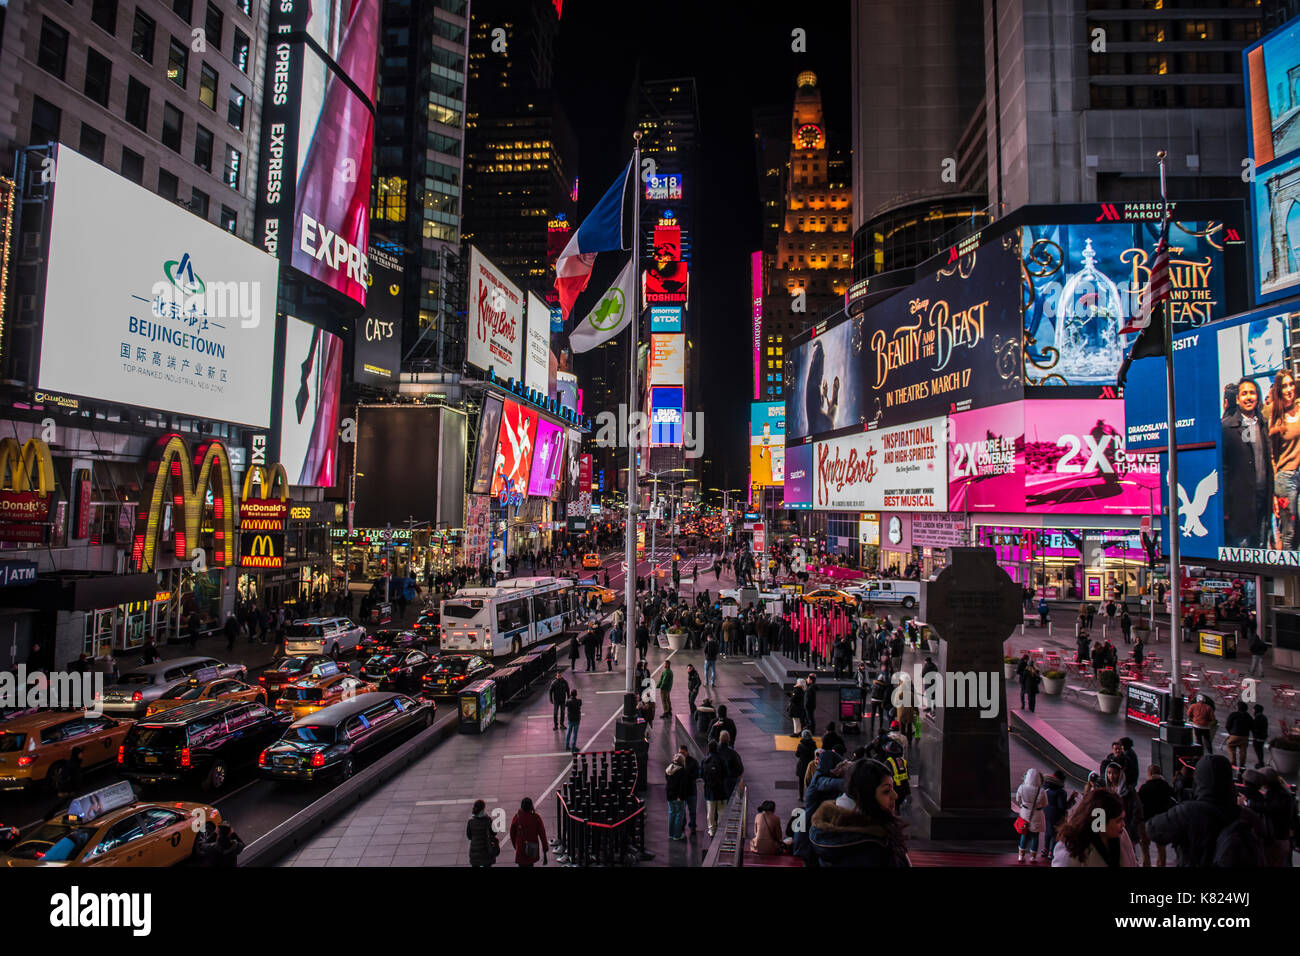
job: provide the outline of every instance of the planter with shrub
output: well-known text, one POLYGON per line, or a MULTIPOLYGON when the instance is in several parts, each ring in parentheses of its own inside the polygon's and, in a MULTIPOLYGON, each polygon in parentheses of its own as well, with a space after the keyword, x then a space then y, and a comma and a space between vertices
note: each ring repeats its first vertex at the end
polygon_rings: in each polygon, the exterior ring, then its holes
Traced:
POLYGON ((1059 695, 1063 690, 1065 684, 1066 672, 1059 670, 1047 670, 1042 676, 1042 689, 1044 693, 1051 695, 1059 695))
POLYGON ((1271 765, 1283 776, 1290 776, 1300 770, 1300 737, 1292 735, 1274 736, 1269 740, 1268 745, 1271 765))
POLYGON ((1118 675, 1112 668, 1100 672, 1098 676, 1098 685, 1097 708, 1099 712, 1107 714, 1114 714, 1118 712, 1121 702, 1120 683, 1118 675))
POLYGON ((1005 679, 1009 682, 1013 680, 1017 677, 1017 667, 1019 662, 1019 658, 1008 656, 1004 656, 1004 671, 1005 679))

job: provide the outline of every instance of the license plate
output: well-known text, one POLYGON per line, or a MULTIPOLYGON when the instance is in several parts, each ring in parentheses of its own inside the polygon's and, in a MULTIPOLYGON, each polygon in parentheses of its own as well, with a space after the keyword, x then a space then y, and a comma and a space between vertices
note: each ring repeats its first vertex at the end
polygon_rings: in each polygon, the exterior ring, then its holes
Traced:
POLYGON ((275 760, 277 766, 291 767, 296 766, 298 762, 295 757, 279 756, 275 758, 275 760))
POLYGON ((146 764, 158 764, 158 757, 154 756, 146 755, 143 759, 146 764))

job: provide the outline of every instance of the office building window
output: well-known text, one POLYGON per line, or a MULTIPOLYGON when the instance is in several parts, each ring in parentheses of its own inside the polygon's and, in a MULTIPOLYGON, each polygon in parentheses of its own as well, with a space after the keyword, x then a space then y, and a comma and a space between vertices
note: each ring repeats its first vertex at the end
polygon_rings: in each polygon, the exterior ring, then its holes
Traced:
POLYGON ((65 75, 69 32, 46 17, 42 17, 42 23, 37 62, 39 67, 62 81, 65 75))
POLYGON ((206 171, 211 172, 214 144, 213 133, 201 125, 196 125, 196 133, 194 159, 195 164, 206 171))
POLYGON ((160 168, 158 180, 158 194, 164 198, 172 201, 176 201, 178 197, 179 183, 176 176, 160 168))
POLYGON ((30 134, 30 144, 35 145, 58 141, 61 122, 61 110, 39 97, 34 97, 30 134))
POLYGON ((135 13, 131 44, 132 52, 148 63, 152 63, 154 54, 155 21, 150 17, 137 9, 135 13))
POLYGON ((236 86, 231 86, 229 91, 228 106, 228 124, 241 132, 244 128, 246 96, 236 86))
POLYGON ((224 169, 224 178, 227 185, 232 189, 236 190, 240 189, 242 158, 240 152, 232 146, 227 145, 226 149, 224 169))
POLYGON ((92 22, 104 29, 110 34, 115 34, 117 10, 117 0, 93 0, 91 16, 92 22))
POLYGON ((170 80, 183 89, 186 85, 189 47, 174 38, 170 42, 167 75, 170 80))
POLYGON ((142 130, 147 131, 149 107, 149 88, 135 78, 131 77, 128 81, 128 88, 125 118, 133 125, 142 130))
POLYGON ((138 185, 142 185, 144 161, 142 156, 129 149, 124 147, 122 152, 121 175, 138 185))
POLYGON ((180 152, 183 127, 183 113, 171 104, 165 102, 163 110, 163 120, 161 140, 164 145, 175 152, 180 152))
POLYGON ((191 211, 205 219, 208 217, 209 211, 210 199, 208 195, 197 188, 193 188, 190 205, 191 211))
POLYGON ((220 211, 220 227, 233 234, 237 232, 237 216, 236 211, 227 206, 222 205, 220 211))
POLYGON ((192 0, 173 0, 172 5, 173 12, 187 24, 191 23, 192 13, 192 0))
POLYGON ((218 50, 221 48, 224 28, 224 15, 221 10, 209 2, 207 6, 205 21, 206 43, 210 48, 218 50))
POLYGON ((199 101, 210 109, 215 110, 216 106, 218 75, 216 71, 207 64, 203 64, 201 69, 199 101))
POLYGON ((84 87, 85 94, 91 99, 102 106, 108 106, 111 74, 111 61, 93 48, 89 48, 87 54, 86 73, 84 87))
POLYGON ((238 10, 246 16, 251 16, 251 0, 235 0, 235 5, 238 10))
POLYGON ((250 49, 250 42, 249 37, 236 27, 234 31, 234 39, 232 51, 232 60, 239 70, 244 73, 248 72, 250 49))
POLYGON ((81 132, 79 151, 84 155, 102 164, 104 160, 105 138, 103 133, 83 122, 81 132))

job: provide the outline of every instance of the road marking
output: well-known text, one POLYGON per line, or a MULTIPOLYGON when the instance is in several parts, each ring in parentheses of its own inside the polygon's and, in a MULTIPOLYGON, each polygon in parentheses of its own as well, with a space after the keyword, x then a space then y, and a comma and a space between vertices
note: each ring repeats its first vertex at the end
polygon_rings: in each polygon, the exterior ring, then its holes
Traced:
POLYGON ((211 801, 214 806, 223 801, 230 798, 247 789, 257 783, 261 782, 260 779, 254 779, 234 790, 229 792, 218 798, 211 801))
POLYGON ((526 719, 552 719, 547 716, 549 715, 541 714, 543 715, 532 715, 527 717, 526 719))
POLYGON ((483 799, 485 803, 491 804, 498 801, 498 797, 490 797, 486 798, 474 798, 431 800, 417 801, 415 806, 445 806, 471 804, 475 803, 479 799, 483 799))
POLYGON ((604 690, 593 692, 598 695, 609 694, 622 694, 626 693, 626 689, 620 689, 616 690, 604 690))
POLYGON ((567 757, 571 757, 571 751, 561 751, 563 752, 541 753, 528 753, 505 755, 500 759, 519 759, 533 757, 557 757, 562 756, 567 757))

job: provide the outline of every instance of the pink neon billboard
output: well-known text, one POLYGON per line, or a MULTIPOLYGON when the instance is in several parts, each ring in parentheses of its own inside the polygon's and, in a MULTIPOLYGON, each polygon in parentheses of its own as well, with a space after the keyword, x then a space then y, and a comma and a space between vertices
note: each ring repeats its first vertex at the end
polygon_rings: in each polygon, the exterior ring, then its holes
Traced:
POLYGON ((753 351, 753 401, 759 401, 762 397, 761 387, 762 355, 762 304, 763 294, 762 271, 762 251, 754 251, 751 256, 752 333, 753 351))

